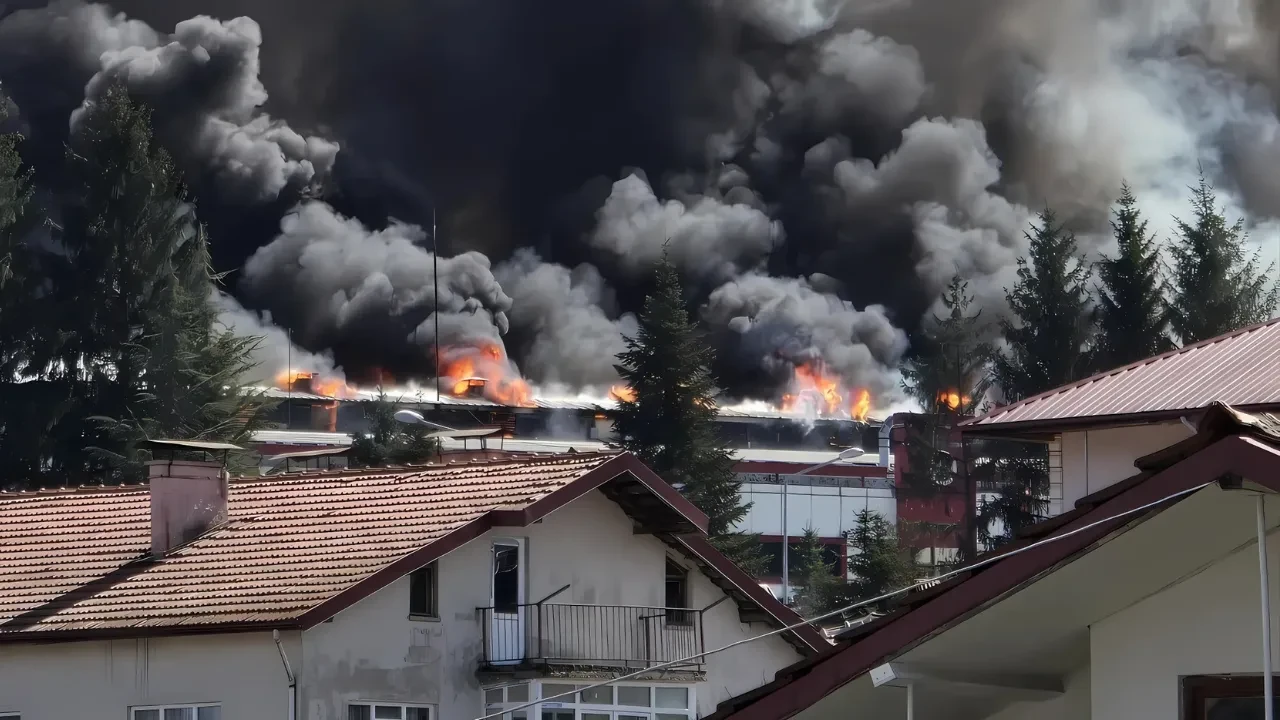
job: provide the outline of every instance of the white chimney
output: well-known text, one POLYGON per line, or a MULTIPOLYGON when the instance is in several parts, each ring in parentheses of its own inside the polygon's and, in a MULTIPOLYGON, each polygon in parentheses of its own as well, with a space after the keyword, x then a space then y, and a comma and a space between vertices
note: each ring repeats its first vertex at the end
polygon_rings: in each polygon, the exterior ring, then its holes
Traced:
POLYGON ((147 463, 150 483, 151 547, 153 556, 161 556, 201 535, 210 528, 224 522, 228 514, 228 476, 223 462, 183 460, 154 460, 147 463))

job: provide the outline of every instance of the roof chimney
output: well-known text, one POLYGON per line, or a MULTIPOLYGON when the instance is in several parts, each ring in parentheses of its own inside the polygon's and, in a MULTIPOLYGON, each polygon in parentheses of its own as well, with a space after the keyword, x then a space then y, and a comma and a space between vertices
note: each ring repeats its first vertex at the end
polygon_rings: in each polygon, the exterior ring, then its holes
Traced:
POLYGON ((153 556, 161 556, 181 545, 195 539, 210 528, 225 521, 228 514, 228 476, 224 462, 166 459, 147 462, 150 483, 151 547, 153 556))

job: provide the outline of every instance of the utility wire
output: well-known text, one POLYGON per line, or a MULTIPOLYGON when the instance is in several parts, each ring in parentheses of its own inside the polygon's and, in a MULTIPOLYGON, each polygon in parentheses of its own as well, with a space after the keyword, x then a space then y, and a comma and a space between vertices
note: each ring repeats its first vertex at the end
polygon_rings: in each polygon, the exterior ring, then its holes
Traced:
POLYGON ((856 609, 881 602, 916 589, 936 584, 956 576, 1044 545, 1070 537, 1121 518, 1146 511, 1171 500, 1199 491, 1217 481, 1210 481, 1200 485, 1180 491, 1138 507, 1112 515, 1076 529, 1023 546, 1004 553, 975 561, 971 564, 913 584, 765 633, 736 641, 720 647, 683 658, 658 664, 614 678, 548 697, 537 699, 518 706, 480 716, 475 720, 489 720, 532 707, 541 703, 550 702, 585 691, 607 686, 666 668, 687 663, 759 640, 784 633, 856 609))

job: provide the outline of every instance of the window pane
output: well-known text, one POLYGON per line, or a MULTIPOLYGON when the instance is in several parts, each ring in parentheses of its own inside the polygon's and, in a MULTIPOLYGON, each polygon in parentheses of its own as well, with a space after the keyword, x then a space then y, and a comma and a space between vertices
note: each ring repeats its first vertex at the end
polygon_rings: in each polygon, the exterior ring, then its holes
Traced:
POLYGON ((515 546, 503 545, 494 545, 494 608, 496 612, 511 613, 517 612, 519 601, 519 548, 515 546))
POLYGON ((639 707, 650 707, 650 687, 624 686, 619 686, 617 689, 617 695, 618 699, 617 704, 626 706, 639 707))
POLYGON ((1263 698, 1212 698, 1205 701, 1205 720, 1258 720, 1264 717, 1265 713, 1263 698))
POLYGON ((220 706, 207 706, 203 707, 197 708, 197 720, 220 720, 221 716, 220 711, 220 706))
POLYGON ((430 617, 435 617, 434 598, 435 574, 435 566, 434 564, 410 573, 410 614, 430 617))
POLYGON ((610 720, 610 716, 609 713, 602 713, 584 712, 580 714, 580 720, 610 720))
POLYGON ((367 705, 348 705, 348 720, 371 720, 371 707, 367 705))
POLYGON ((192 707, 184 707, 180 708, 164 708, 163 715, 164 720, 195 720, 195 709, 192 707))
POLYGON ((581 702, 586 704, 609 705, 613 705, 613 689, 610 685, 587 690, 583 690, 580 694, 581 702))
POLYGON ((504 701, 504 692, 502 688, 485 689, 484 701, 489 704, 502 704, 504 701))
POLYGON ((406 708, 406 720, 431 720, 429 708, 417 707, 406 708))
POLYGON ((689 715, 683 714, 657 713, 655 716, 655 720, 689 720, 689 715))
POLYGON ((530 697, 528 684, 520 684, 511 686, 507 688, 507 694, 508 702, 515 703, 520 703, 527 702, 530 697))
MULTIPOLYGON (((541 699, 552 698, 566 692, 571 692, 576 689, 576 686, 572 685, 545 683, 542 687, 541 699)), ((555 701, 569 703, 574 702, 573 696, 567 696, 563 698, 556 698, 555 701)))
POLYGON ((398 706, 375 706, 373 716, 375 720, 403 720, 402 708, 398 706))
POLYGON ((144 710, 133 710, 133 720, 160 720, 160 711, 153 709, 148 709, 144 710))
POLYGON ((687 709, 689 705, 688 698, 688 688, 682 687, 667 687, 657 686, 655 689, 655 706, 659 708, 672 708, 687 709))
POLYGON ((617 720, 649 720, 649 716, 645 715, 627 714, 619 713, 617 716, 617 720))

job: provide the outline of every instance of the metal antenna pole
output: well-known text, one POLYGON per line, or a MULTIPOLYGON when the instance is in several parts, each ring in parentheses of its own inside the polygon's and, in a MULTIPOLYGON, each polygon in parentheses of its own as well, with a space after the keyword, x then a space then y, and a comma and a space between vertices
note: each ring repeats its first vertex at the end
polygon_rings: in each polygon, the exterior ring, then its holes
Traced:
POLYGON ((434 303, 433 307, 434 321, 435 385, 436 393, 436 402, 439 403, 441 396, 441 380, 440 376, 441 368, 439 318, 440 314, 439 301, 438 272, 438 256, 439 252, 437 236, 437 223, 435 202, 432 200, 432 232, 433 272, 433 283, 434 303))
POLYGON ((292 340, 291 339, 291 328, 287 328, 287 355, 286 388, 287 395, 286 406, 286 427, 292 427, 292 404, 291 400, 293 380, 292 374, 291 359, 292 340))
POLYGON ((1256 500, 1256 513, 1258 552, 1260 576, 1261 612, 1263 644, 1264 718, 1273 718, 1274 706, 1271 637, 1269 567, 1266 544, 1267 540, 1265 510, 1265 493, 1258 493, 1256 500))

